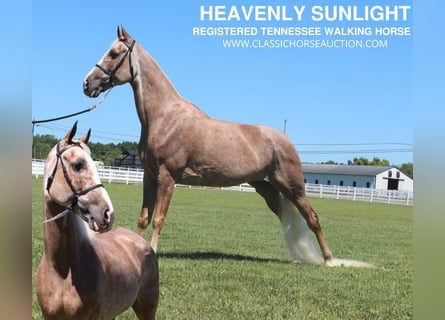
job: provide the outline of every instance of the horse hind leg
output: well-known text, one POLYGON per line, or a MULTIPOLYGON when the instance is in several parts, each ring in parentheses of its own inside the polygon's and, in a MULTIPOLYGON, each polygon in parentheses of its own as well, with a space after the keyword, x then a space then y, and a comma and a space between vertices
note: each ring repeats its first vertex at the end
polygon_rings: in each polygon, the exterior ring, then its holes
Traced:
MULTIPOLYGON (((289 186, 288 179, 280 179, 281 175, 274 174, 270 182, 265 182, 269 185, 268 189, 272 188, 276 191, 274 195, 270 200, 266 200, 271 208, 280 219, 282 225, 284 237, 290 252, 296 261, 303 261, 320 264, 324 261, 327 265, 332 259, 332 254, 324 238, 319 222, 317 213, 312 209, 304 192, 304 185, 302 177, 293 177, 294 187, 289 186), (319 251, 313 245, 307 232, 308 227, 315 234, 321 251, 321 258, 319 251), (272 206, 268 203, 271 202, 272 206)), ((265 193, 266 188, 260 184, 261 190, 257 187, 257 192, 267 196, 274 193, 269 191, 265 193)), ((285 176, 292 176, 291 174, 285 176)))
POLYGON ((309 229, 314 232, 319 244, 321 250, 325 265, 333 267, 338 266, 358 267, 371 268, 375 266, 369 263, 355 260, 333 258, 332 253, 328 247, 323 235, 318 218, 317 214, 310 205, 307 197, 304 195, 296 200, 295 205, 289 200, 285 199, 285 202, 292 206, 294 208, 296 206, 301 214, 298 214, 298 216, 302 216, 308 222, 305 224, 302 219, 300 219, 306 227, 306 234, 309 229))
POLYGON ((313 209, 310 204, 305 194, 303 194, 294 201, 292 201, 295 205, 300 213, 306 221, 307 225, 312 232, 314 232, 321 250, 321 251, 325 264, 327 264, 332 260, 333 256, 324 238, 319 221, 317 213, 313 209))
POLYGON ((290 200, 283 196, 282 199, 282 208, 281 219, 283 235, 290 253, 296 263, 305 263, 324 264, 324 258, 311 235, 306 221, 303 215, 299 212, 294 204, 290 200))
POLYGON ((250 183, 265 200, 270 209, 275 213, 281 222, 282 228, 283 236, 294 262, 309 262, 319 264, 324 263, 320 253, 311 241, 305 221, 294 205, 287 199, 273 186, 268 181, 256 181, 250 183))
POLYGON ((271 211, 275 213, 281 221, 281 195, 269 182, 265 181, 255 181, 253 182, 249 182, 250 185, 254 187, 257 193, 263 197, 271 211))

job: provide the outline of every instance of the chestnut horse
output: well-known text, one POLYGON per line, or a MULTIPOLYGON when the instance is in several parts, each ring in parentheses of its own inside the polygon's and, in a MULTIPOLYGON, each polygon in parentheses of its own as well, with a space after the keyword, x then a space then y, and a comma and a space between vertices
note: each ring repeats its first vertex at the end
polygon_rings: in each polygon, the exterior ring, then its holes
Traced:
POLYGON ((114 217, 113 207, 108 194, 101 183, 94 163, 90 156, 90 151, 86 144, 91 131, 79 140, 72 140, 77 128, 76 123, 67 134, 50 152, 46 161, 43 186, 44 198, 44 252, 37 271, 36 287, 38 301, 45 319, 99 319, 104 320, 113 319, 131 306, 139 319, 154 319, 159 297, 159 284, 157 260, 154 251, 144 239, 135 232, 122 228, 111 229, 114 217))
POLYGON ((181 97, 155 61, 122 27, 118 27, 117 38, 98 63, 87 75, 83 83, 84 93, 90 97, 96 97, 101 93, 114 86, 130 83, 133 89, 135 102, 141 126, 141 133, 139 145, 139 155, 144 168, 143 201, 138 224, 138 232, 142 235, 154 215, 151 246, 156 250, 160 233, 165 221, 175 183, 209 186, 228 186, 247 182, 253 186, 280 220, 288 247, 294 259, 321 264, 331 264, 333 256, 324 238, 317 214, 311 206, 305 194, 305 187, 300 159, 291 141, 282 133, 267 126, 239 124, 217 120, 209 117, 194 105, 181 97), (321 251, 316 252, 310 257, 302 257, 301 253, 309 243, 304 243, 302 248, 296 248, 303 242, 298 227, 301 216, 305 219, 304 228, 308 228, 314 232, 321 251))

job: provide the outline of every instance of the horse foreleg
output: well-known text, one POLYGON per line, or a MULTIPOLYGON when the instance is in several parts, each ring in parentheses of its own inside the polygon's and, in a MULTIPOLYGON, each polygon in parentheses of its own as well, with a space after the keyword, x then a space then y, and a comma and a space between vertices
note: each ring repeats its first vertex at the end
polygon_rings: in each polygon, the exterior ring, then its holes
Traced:
POLYGON ((145 257, 144 263, 142 270, 143 275, 141 280, 140 287, 137 297, 132 307, 138 318, 139 319, 156 319, 156 312, 159 300, 159 271, 157 259, 155 252, 152 249, 145 257))
POLYGON ((174 186, 175 182, 166 168, 161 167, 159 172, 157 193, 156 200, 156 206, 154 219, 153 224, 153 231, 151 241, 151 247, 157 252, 157 246, 160 233, 165 222, 166 217, 171 198, 173 194, 174 186))
POLYGON ((145 173, 144 172, 143 185, 143 201, 138 222, 138 226, 137 233, 143 236, 143 234, 147 228, 151 221, 155 206, 156 202, 157 187, 156 182, 145 173))

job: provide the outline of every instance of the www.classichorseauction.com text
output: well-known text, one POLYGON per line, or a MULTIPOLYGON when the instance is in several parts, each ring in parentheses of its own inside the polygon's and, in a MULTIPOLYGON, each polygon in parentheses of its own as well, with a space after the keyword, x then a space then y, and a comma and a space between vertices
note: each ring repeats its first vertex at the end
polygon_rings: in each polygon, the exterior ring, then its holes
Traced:
POLYGON ((412 32, 409 20, 412 14, 410 5, 375 5, 371 6, 345 5, 316 5, 312 6, 300 5, 234 5, 230 6, 220 5, 200 5, 199 10, 199 18, 200 26, 193 26, 192 35, 199 37, 209 36, 238 37, 238 40, 223 40, 224 47, 247 47, 251 48, 270 47, 374 47, 388 47, 388 41, 380 38, 385 37, 394 37, 411 36, 412 32), (240 40, 239 37, 247 37, 251 39, 240 40), (357 39, 357 37, 369 37, 366 39, 357 39), (385 25, 378 24, 385 21, 385 25), (368 39, 373 35, 375 39, 368 39), (264 23, 263 27, 257 24, 264 23), (320 22, 324 25, 316 25, 320 22))

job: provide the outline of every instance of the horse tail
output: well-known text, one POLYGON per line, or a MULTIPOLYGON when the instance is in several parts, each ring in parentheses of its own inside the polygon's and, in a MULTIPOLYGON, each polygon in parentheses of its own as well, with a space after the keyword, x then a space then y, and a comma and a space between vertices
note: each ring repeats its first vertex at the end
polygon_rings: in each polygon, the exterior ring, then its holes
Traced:
MULTIPOLYGON (((283 236, 294 263, 306 263, 322 265, 325 264, 321 251, 316 242, 305 220, 291 201, 281 195, 280 201, 281 203, 281 210, 280 214, 282 227, 283 236)), ((362 267, 374 267, 373 265, 365 262, 354 260, 334 258, 326 263, 327 266, 362 267)))

